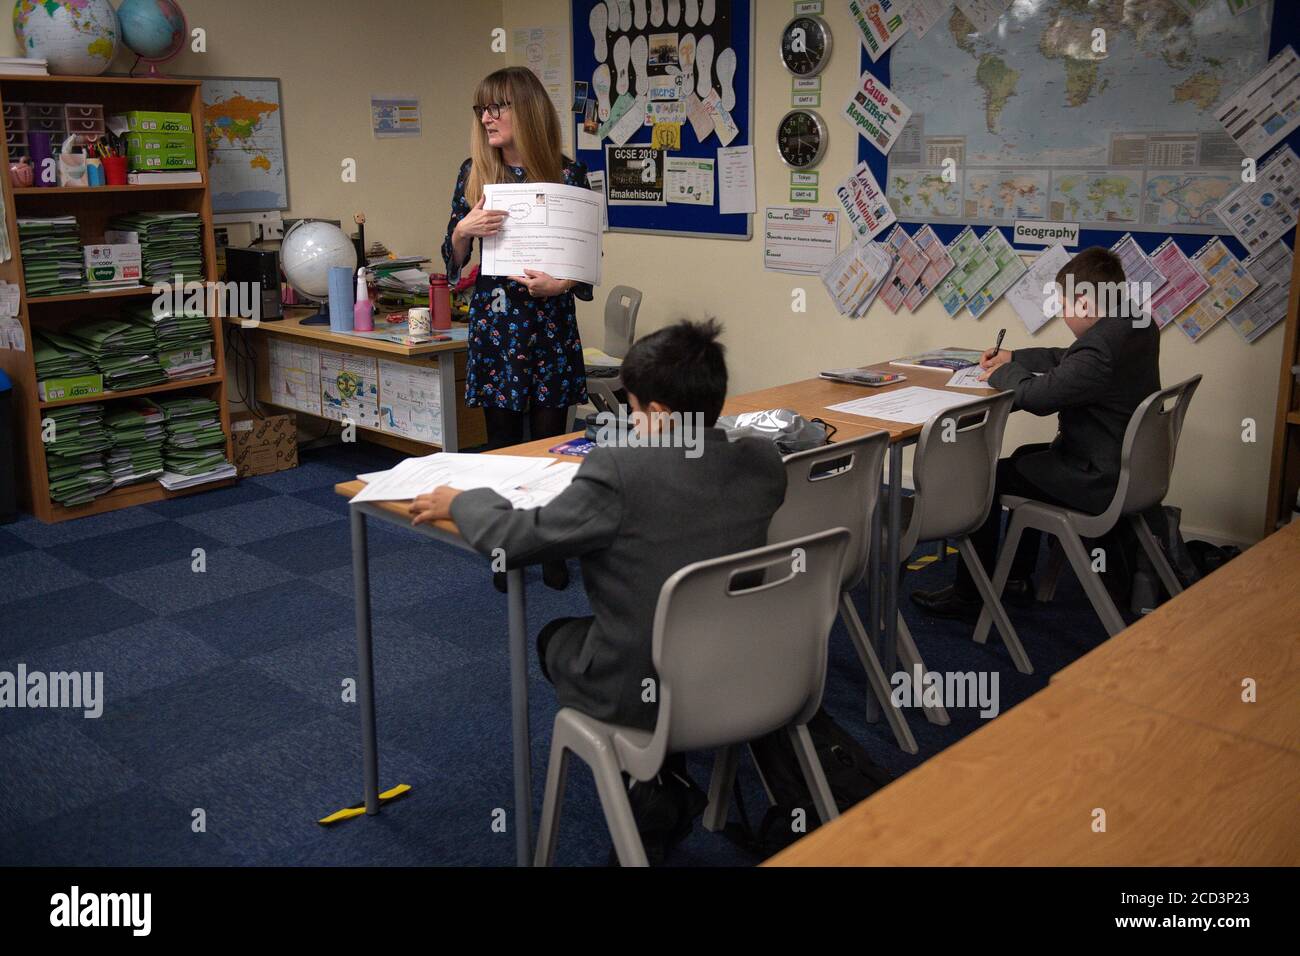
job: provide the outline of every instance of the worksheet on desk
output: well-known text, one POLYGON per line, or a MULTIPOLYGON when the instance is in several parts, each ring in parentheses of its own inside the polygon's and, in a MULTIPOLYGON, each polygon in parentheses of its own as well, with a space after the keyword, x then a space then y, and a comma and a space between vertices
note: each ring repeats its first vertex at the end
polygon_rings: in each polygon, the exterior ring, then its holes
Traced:
POLYGON ((971 395, 919 386, 910 386, 899 389, 826 407, 830 410, 887 421, 911 424, 922 424, 938 413, 979 399, 971 395))
POLYGON ((600 284, 602 207, 600 196, 589 189, 549 183, 523 183, 519 184, 489 184, 484 187, 485 208, 508 212, 498 236, 484 238, 482 245, 482 274, 492 276, 523 276, 528 269, 543 272, 553 277, 596 285, 600 284))
POLYGON ((357 476, 368 483, 354 498, 352 502, 409 500, 443 485, 462 490, 483 487, 513 489, 532 480, 557 460, 552 458, 454 453, 437 453, 433 455, 406 459, 389 471, 357 476))

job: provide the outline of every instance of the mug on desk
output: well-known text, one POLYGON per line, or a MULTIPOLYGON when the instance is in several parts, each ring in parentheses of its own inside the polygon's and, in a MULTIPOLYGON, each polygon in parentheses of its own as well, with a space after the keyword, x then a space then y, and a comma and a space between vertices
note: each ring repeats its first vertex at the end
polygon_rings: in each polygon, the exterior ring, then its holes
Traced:
POLYGON ((408 310, 408 326, 409 334, 413 336, 424 336, 431 335, 432 329, 430 308, 424 307, 414 307, 408 310))

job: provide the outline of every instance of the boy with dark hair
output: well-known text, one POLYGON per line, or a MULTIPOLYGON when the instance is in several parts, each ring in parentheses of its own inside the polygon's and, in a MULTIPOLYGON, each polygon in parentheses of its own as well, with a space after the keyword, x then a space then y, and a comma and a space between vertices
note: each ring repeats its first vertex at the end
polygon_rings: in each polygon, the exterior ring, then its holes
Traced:
MULTIPOLYGON (((639 438, 592 449, 568 488, 544 508, 518 510, 489 488, 460 492, 443 486, 414 500, 410 509, 416 524, 451 517, 468 543, 484 554, 503 548, 508 566, 579 557, 593 616, 552 620, 538 636, 543 673, 555 686, 559 703, 605 721, 650 730, 657 719, 657 678, 652 659, 652 626, 660 589, 669 576, 690 563, 764 546, 771 518, 785 497, 785 468, 773 442, 750 437, 731 443, 715 424, 726 397, 727 373, 718 324, 680 322, 638 340, 629 351, 621 369, 639 438), (681 445, 691 438, 697 446, 691 455, 681 445)), ((668 825, 673 841, 682 838, 704 805, 696 801, 668 825)), ((642 823, 656 797, 654 788, 633 788, 632 807, 642 823)), ((685 779, 685 761, 678 756, 665 769, 685 779)), ((651 838, 646 838, 648 854, 657 855, 651 838)), ((707 640, 707 622, 702 622, 700 639, 707 640)))
MULTIPOLYGON (((1065 323, 1077 339, 1070 347, 988 351, 981 360, 985 379, 996 389, 1015 391, 1014 407, 1042 416, 1059 414, 1058 433, 1053 443, 1023 446, 998 463, 994 502, 985 524, 972 535, 973 545, 990 575, 995 564, 1002 518, 997 496, 1006 494, 1027 497, 1097 515, 1107 508, 1117 488, 1123 437, 1133 412, 1144 399, 1159 389, 1159 328, 1138 310, 1148 305, 1130 301, 1123 267, 1116 255, 1103 247, 1092 247, 1077 254, 1055 277, 1065 323), (1104 303, 1125 303, 1119 315, 1105 315, 1104 303)), ((912 592, 915 604, 936 616, 974 621, 982 606, 969 571, 959 562, 954 585, 939 590, 912 592)), ((1031 575, 1037 559, 1040 535, 1028 530, 1022 536, 1004 593, 1016 599, 1032 595, 1031 575)))

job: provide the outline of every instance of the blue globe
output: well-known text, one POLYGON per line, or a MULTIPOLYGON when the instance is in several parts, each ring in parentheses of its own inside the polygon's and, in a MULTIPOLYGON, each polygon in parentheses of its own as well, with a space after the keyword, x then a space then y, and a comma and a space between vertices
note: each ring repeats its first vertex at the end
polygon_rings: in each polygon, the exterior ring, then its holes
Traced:
POLYGON ((117 12, 123 41, 130 50, 146 60, 162 60, 178 52, 184 44, 187 34, 186 22, 182 12, 174 0, 124 0, 117 12))

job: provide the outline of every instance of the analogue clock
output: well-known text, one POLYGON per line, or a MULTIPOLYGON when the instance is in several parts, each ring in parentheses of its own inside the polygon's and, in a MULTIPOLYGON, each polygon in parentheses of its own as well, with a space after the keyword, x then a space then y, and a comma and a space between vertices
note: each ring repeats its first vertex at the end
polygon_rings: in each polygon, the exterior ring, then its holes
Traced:
POLYGON ((782 160, 787 166, 797 169, 806 169, 815 166, 824 156, 828 143, 828 132, 826 124, 819 114, 811 110, 795 109, 787 113, 779 122, 777 132, 777 145, 782 160))
POLYGON ((819 74, 826 65, 831 52, 832 37, 829 25, 819 16, 798 16, 791 20, 781 32, 781 57, 786 70, 799 77, 810 77, 819 74))

